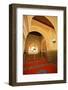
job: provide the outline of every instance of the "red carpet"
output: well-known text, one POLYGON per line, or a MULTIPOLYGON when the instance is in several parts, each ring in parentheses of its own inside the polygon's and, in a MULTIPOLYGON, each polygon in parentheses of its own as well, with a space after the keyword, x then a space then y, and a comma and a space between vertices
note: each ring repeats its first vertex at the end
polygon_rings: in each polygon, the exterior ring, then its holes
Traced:
POLYGON ((33 57, 35 58, 31 57, 33 58, 30 57, 26 57, 28 58, 25 58, 24 65, 23 69, 24 67, 23 72, 23 74, 36 74, 49 73, 57 73, 57 65, 52 63, 48 63, 48 62, 47 58, 39 58, 33 57))

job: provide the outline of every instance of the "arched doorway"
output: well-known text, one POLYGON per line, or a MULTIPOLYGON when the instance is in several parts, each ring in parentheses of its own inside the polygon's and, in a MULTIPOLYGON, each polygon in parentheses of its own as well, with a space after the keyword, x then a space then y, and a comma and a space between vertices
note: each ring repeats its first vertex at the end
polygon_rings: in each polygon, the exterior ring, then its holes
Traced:
POLYGON ((39 32, 33 31, 34 32, 30 32, 27 37, 26 39, 24 53, 24 72, 22 73, 27 74, 40 73, 40 72, 37 67, 37 69, 36 70, 37 65, 38 67, 42 67, 40 66, 43 65, 48 62, 47 58, 47 54, 46 41, 45 43, 44 38, 39 32), (31 68, 33 69, 30 69, 31 68), (33 71, 32 72, 32 70, 33 70, 33 71))

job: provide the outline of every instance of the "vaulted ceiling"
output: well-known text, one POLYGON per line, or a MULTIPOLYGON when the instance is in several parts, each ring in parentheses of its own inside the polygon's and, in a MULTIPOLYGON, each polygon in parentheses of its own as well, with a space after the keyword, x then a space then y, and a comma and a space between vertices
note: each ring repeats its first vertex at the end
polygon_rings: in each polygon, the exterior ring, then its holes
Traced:
POLYGON ((39 22, 41 22, 41 23, 46 25, 54 29, 54 26, 52 24, 46 17, 42 16, 37 16, 33 17, 33 19, 39 22))

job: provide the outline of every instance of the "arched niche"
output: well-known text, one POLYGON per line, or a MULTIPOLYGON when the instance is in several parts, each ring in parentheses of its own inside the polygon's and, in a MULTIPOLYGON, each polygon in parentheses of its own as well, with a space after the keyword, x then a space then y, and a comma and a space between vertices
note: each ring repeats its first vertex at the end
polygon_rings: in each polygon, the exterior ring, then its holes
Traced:
POLYGON ((27 36, 25 44, 25 48, 24 52, 28 53, 29 54, 35 54, 42 53, 40 54, 45 53, 47 52, 46 44, 46 40, 45 42, 43 35, 40 33, 36 31, 31 31, 33 32, 29 32, 29 34, 27 36))

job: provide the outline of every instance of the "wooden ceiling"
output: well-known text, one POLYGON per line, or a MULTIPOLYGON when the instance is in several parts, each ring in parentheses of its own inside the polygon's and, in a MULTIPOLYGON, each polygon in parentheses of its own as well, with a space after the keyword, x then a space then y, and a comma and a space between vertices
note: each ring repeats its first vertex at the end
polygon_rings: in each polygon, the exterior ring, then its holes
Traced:
POLYGON ((50 21, 44 16, 34 16, 33 19, 39 22, 41 22, 41 23, 46 25, 54 29, 54 27, 50 21))

